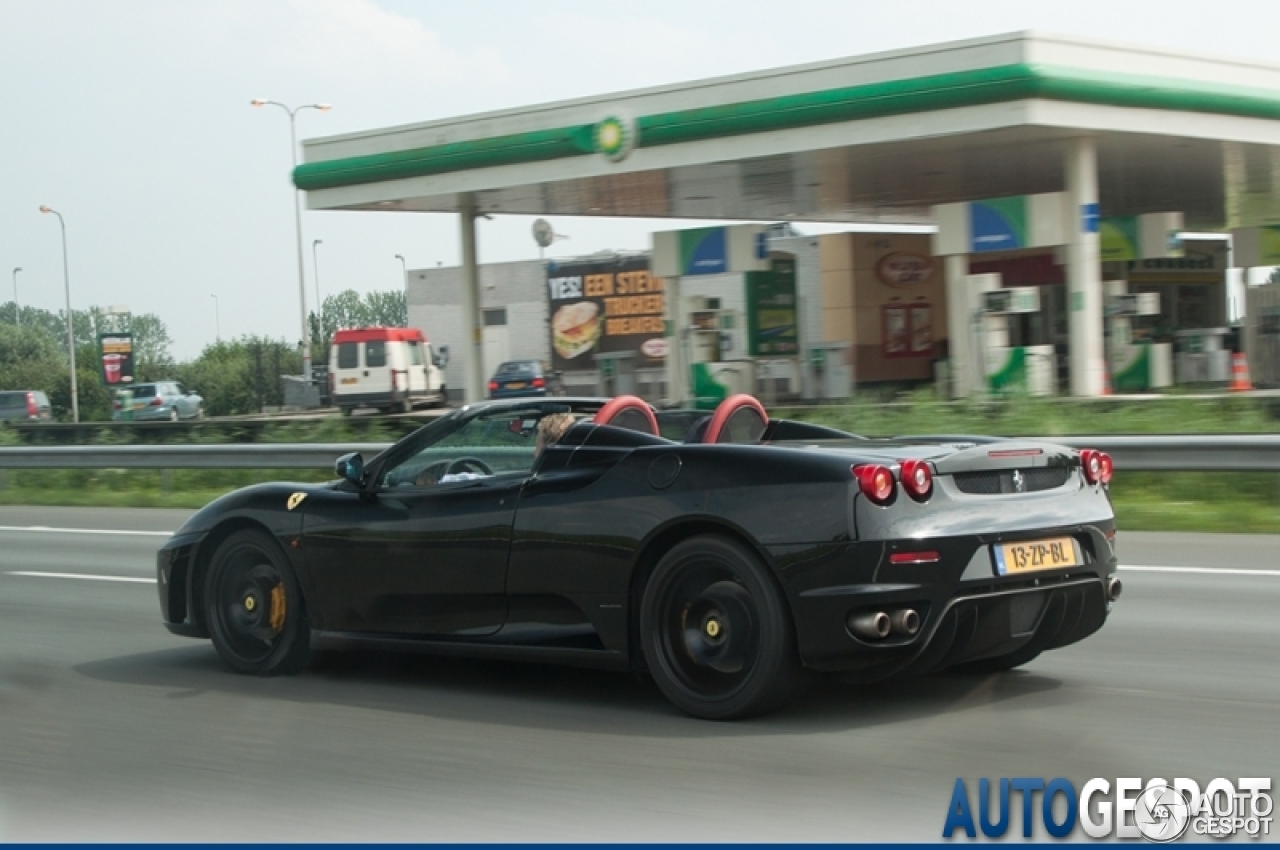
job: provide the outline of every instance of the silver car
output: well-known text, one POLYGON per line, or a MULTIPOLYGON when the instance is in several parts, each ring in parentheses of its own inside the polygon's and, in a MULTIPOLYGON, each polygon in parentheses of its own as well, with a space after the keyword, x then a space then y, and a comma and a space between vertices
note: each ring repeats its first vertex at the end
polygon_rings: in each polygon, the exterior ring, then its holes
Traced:
POLYGON ((197 394, 186 390, 180 383, 164 381, 134 385, 123 392, 132 393, 128 401, 129 409, 125 408, 124 393, 119 394, 113 404, 113 420, 153 421, 164 420, 176 422, 182 419, 198 419, 204 416, 203 398, 197 394))

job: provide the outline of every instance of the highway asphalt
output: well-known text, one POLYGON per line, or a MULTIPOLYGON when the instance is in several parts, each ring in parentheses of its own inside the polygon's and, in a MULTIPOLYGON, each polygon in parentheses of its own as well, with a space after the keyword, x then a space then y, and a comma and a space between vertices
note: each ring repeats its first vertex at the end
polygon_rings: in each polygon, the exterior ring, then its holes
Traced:
POLYGON ((256 679, 228 673, 208 642, 170 636, 159 624, 152 554, 185 511, 0 507, 0 840, 260 841, 265 840, 547 840, 804 841, 939 840, 955 778, 1068 777, 1078 790, 1090 777, 1223 777, 1275 776, 1279 763, 1280 537, 1120 533, 1123 564, 1170 569, 1126 569, 1124 595, 1103 631, 1075 646, 1045 654, 1021 671, 986 677, 934 676, 871 686, 822 681, 782 714, 732 725, 691 720, 672 709, 651 686, 625 674, 367 652, 328 655, 316 668, 292 678, 256 679))

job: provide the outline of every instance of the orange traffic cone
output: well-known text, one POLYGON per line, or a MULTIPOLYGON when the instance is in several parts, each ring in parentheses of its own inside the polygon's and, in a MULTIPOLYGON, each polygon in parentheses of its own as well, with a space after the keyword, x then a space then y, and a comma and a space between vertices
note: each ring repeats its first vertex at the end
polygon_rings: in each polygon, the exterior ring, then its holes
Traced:
POLYGON ((1250 379, 1246 356, 1243 352, 1234 352, 1232 358, 1232 375, 1229 390, 1234 392, 1241 391, 1249 391, 1253 389, 1250 379))
POLYGON ((1104 358, 1103 369, 1103 376, 1104 378, 1102 392, 1102 396, 1112 396, 1113 392, 1110 378, 1108 365, 1104 358))

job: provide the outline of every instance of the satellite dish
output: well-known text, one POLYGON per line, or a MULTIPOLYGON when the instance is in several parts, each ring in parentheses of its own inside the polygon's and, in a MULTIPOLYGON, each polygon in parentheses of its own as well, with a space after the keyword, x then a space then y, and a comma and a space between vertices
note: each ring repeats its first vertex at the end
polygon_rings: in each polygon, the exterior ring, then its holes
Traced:
POLYGON ((532 229, 532 234, 535 241, 540 247, 545 248, 550 246, 557 237, 552 226, 549 222, 544 219, 539 218, 533 222, 532 229))

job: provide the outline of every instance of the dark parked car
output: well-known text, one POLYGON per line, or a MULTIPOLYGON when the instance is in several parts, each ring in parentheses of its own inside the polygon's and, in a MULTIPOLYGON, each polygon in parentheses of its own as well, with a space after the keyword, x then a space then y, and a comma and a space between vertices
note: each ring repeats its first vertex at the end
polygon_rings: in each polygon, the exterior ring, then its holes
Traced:
POLYGON ((0 422, 21 421, 51 421, 51 408, 48 396, 42 391, 34 390, 26 391, 18 390, 16 391, 0 391, 0 422))
POLYGON ((808 423, 770 419, 756 400, 739 394, 706 416, 679 414, 683 442, 659 436, 660 415, 636 397, 483 402, 450 412, 366 462, 357 453, 338 459, 334 483, 257 485, 224 496, 193 515, 157 553, 162 620, 173 633, 210 639, 225 662, 239 672, 263 675, 301 670, 316 643, 386 640, 447 653, 647 670, 671 702, 697 717, 729 720, 782 706, 806 671, 842 671, 867 681, 927 670, 1002 671, 1084 638, 1102 626, 1119 594, 1108 455, 1035 440, 928 436, 875 441, 808 423))
POLYGON ((549 380, 538 360, 521 360, 501 363, 490 380, 488 386, 489 397, 493 399, 525 397, 541 397, 549 394, 549 380))
MULTIPOLYGON (((127 390, 130 394, 128 402, 132 421, 178 421, 182 419, 198 419, 204 416, 203 397, 184 388, 182 384, 170 381, 134 385, 127 390)), ((113 403, 113 420, 125 419, 125 404, 119 395, 113 403)))

